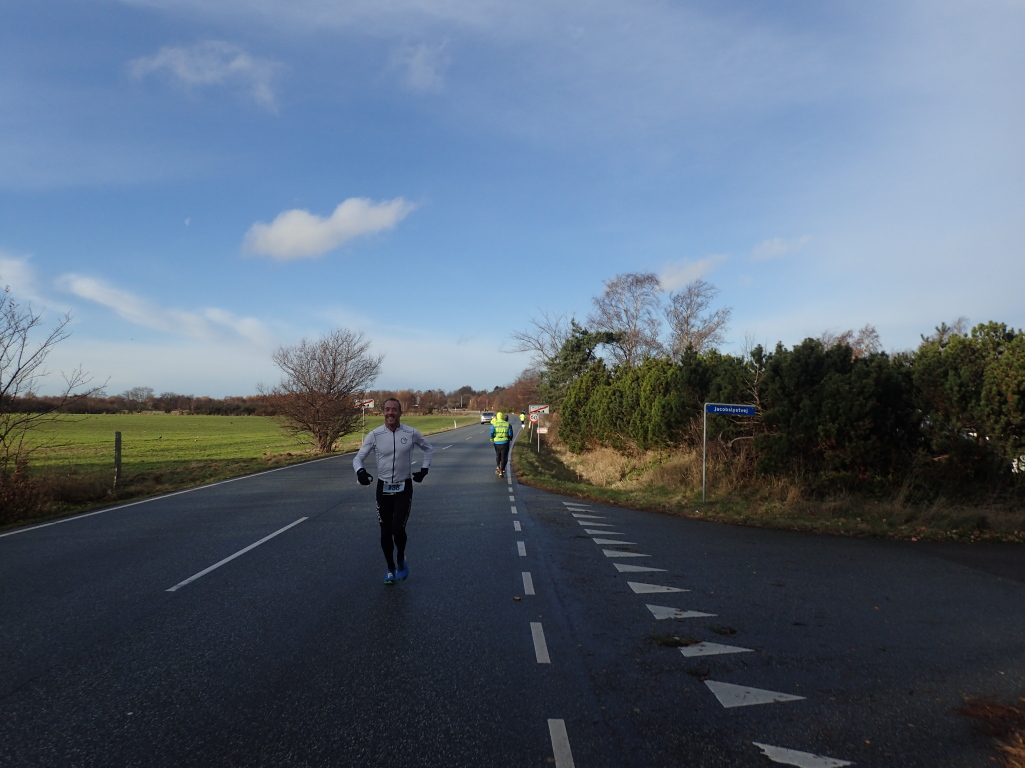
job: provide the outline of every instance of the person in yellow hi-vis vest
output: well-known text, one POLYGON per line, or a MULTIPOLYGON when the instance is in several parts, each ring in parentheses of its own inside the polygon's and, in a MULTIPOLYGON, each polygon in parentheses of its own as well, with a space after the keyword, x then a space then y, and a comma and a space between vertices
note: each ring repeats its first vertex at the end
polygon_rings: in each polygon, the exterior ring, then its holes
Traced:
POLYGON ((526 415, 525 411, 521 411, 519 415, 520 424, 521 426, 521 430, 525 427, 526 415))
POLYGON ((504 478, 506 464, 508 463, 509 449, 513 434, 509 423, 502 412, 498 412, 492 423, 490 434, 490 439, 495 448, 497 465, 495 473, 504 478))

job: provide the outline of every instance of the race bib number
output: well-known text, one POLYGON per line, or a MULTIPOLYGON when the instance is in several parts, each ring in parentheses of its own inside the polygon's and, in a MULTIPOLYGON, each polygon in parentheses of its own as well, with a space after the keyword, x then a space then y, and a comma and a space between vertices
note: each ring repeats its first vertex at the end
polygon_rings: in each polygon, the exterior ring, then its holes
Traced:
POLYGON ((389 483, 385 482, 383 485, 383 493, 388 494, 394 494, 399 493, 403 491, 405 487, 405 483, 389 483))

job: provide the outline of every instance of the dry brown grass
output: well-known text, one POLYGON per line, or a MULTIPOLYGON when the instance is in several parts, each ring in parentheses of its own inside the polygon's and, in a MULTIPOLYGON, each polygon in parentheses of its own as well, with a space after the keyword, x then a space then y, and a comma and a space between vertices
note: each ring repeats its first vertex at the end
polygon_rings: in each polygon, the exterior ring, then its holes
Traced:
POLYGON ((996 540, 1025 542, 1025 509, 1016 509, 986 499, 972 505, 951 503, 941 498, 925 504, 911 502, 910 481, 887 497, 871 498, 850 494, 838 488, 832 492, 815 483, 819 478, 756 477, 754 456, 747 445, 740 443, 735 450, 709 445, 707 469, 707 503, 701 503, 702 458, 700 448, 669 451, 636 451, 621 453, 605 447, 574 455, 556 440, 547 444, 553 458, 581 483, 569 490, 584 496, 590 493, 617 503, 724 522, 848 535, 930 540, 996 540))
POLYGON ((1021 697, 1016 705, 1006 705, 989 700, 976 698, 968 699, 965 705, 957 713, 976 720, 976 729, 981 733, 995 739, 1001 762, 1004 768, 1025 768, 1025 697, 1021 697))

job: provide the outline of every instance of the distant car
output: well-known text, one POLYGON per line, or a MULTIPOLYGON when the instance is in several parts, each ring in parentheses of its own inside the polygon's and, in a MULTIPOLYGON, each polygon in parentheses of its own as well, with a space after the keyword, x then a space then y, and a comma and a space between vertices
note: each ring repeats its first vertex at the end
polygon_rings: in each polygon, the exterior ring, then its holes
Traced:
POLYGON ((494 419, 495 415, 493 412, 481 412, 480 417, 480 423, 485 424, 490 424, 493 419, 494 419))

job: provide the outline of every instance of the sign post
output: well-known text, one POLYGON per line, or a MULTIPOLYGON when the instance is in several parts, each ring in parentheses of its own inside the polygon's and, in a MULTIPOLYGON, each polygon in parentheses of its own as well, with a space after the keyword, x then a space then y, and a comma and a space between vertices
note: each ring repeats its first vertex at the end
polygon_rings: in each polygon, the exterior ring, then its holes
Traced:
POLYGON ((541 431, 539 419, 540 415, 550 413, 550 409, 548 404, 531 404, 528 408, 529 421, 533 424, 531 425, 538 424, 537 435, 538 441, 537 448, 538 452, 540 451, 541 431))
POLYGON ((365 436, 365 415, 367 408, 373 409, 375 403, 373 399, 361 399, 357 398, 356 401, 357 407, 361 407, 362 411, 361 444, 365 436))
POLYGON ((703 417, 703 443, 702 466, 702 504, 706 499, 706 465, 707 443, 707 415, 710 413, 714 415, 743 415, 752 416, 756 414, 756 407, 752 405, 736 404, 705 403, 703 417))

